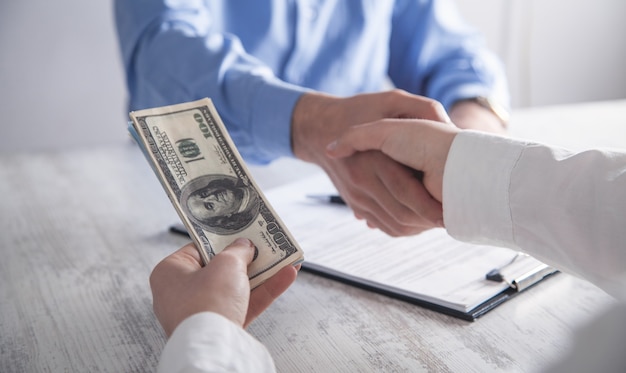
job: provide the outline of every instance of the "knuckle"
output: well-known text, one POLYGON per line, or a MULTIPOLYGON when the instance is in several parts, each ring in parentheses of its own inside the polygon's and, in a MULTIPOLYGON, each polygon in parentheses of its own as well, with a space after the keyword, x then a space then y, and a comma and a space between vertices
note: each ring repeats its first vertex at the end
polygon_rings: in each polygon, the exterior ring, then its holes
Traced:
POLYGON ((428 99, 430 100, 429 104, 432 111, 436 113, 437 113, 441 112, 445 110, 443 105, 442 103, 438 101, 433 99, 428 99))
POLYGON ((395 231, 387 229, 386 229, 382 231, 384 232, 391 237, 395 238, 403 236, 401 234, 395 231))
POLYGON ((389 105, 394 102, 403 98, 406 96, 406 92, 400 89, 396 88, 394 88, 384 93, 383 100, 384 98, 385 104, 385 105, 389 105))
POLYGON ((403 236, 410 236, 418 234, 424 231, 425 229, 424 227, 416 226, 404 226, 399 229, 399 233, 403 236))
POLYGON ((216 256, 215 256, 213 260, 218 260, 222 263, 221 265, 227 266, 229 267, 234 266, 232 267, 239 265, 242 261, 242 260, 236 253, 231 250, 226 250, 221 252, 216 256))

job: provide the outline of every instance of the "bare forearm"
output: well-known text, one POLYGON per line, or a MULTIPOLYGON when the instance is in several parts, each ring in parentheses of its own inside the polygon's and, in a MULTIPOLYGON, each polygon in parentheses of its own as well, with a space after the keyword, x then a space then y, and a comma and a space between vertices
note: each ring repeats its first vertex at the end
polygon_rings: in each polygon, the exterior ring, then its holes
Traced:
POLYGON ((332 102, 337 98, 320 93, 305 93, 300 98, 296 104, 293 111, 291 127, 291 137, 293 153, 298 158, 305 161, 315 163, 316 149, 325 147, 328 142, 333 139, 333 135, 338 129, 333 127, 330 121, 325 121, 323 115, 332 115, 332 102))

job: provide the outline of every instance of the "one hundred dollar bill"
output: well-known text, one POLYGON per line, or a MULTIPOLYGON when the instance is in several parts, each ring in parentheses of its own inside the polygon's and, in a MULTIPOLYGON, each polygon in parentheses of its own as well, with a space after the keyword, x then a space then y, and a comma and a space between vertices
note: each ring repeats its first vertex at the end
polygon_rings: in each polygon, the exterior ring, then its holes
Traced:
POLYGON ((255 245, 255 257, 248 269, 251 287, 256 287, 283 267, 301 262, 303 258, 303 252, 256 184, 229 135, 209 98, 192 102, 131 112, 129 130, 142 149, 200 253, 205 263, 240 236, 250 239, 255 245))

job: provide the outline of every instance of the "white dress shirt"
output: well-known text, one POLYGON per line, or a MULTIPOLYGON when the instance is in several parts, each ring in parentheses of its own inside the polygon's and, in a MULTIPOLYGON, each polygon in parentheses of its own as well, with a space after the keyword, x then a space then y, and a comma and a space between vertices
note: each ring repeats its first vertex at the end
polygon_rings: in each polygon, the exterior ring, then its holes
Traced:
MULTIPOLYGON (((472 131, 464 131, 457 135, 451 147, 445 169, 443 187, 444 221, 449 234, 463 241, 509 247, 524 251, 549 264, 587 279, 622 301, 626 301, 626 153, 596 150, 574 153, 565 150, 472 131)), ((250 335, 223 317, 208 312, 191 317, 180 324, 165 347, 159 368, 160 372, 275 371, 272 360, 266 349, 250 335)), ((571 356, 549 369, 555 371, 624 372, 626 368, 626 306, 619 305, 578 333, 571 356)))
POLYGON ((157 372, 169 373, 224 372, 275 372, 273 360, 264 346, 239 326, 219 314, 208 312, 204 312, 192 316, 183 321, 176 329, 168 341, 163 351, 157 372))

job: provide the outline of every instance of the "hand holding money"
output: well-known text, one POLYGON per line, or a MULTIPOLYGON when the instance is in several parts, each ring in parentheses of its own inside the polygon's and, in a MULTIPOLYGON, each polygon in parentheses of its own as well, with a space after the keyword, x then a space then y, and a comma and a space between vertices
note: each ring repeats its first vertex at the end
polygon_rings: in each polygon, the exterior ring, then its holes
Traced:
POLYGON ((303 253, 254 181, 210 100, 204 99, 198 101, 132 112, 129 129, 141 147, 200 253, 205 264, 238 237, 245 237, 253 242, 256 250, 254 258, 248 269, 251 287, 256 287, 286 265, 293 265, 303 260, 303 253))

